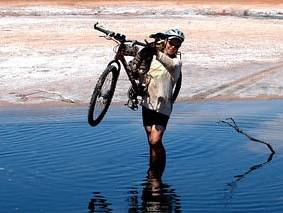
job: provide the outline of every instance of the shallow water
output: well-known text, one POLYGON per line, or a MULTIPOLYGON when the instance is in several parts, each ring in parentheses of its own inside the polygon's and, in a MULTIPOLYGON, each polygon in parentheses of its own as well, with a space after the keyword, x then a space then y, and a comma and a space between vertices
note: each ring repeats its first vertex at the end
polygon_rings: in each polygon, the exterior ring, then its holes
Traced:
POLYGON ((176 104, 163 141, 167 152, 166 167, 161 180, 148 177, 148 150, 139 112, 132 112, 123 106, 112 107, 103 123, 94 128, 88 126, 86 119, 86 108, 22 109, 0 109, 0 128, 0 207, 2 213, 21 212, 144 212, 151 210, 155 212, 283 212, 282 135, 283 117, 282 100, 275 101, 242 101, 188 104, 176 104), (253 142, 227 125, 218 121, 232 116, 239 127, 250 136, 271 143, 276 152, 273 156, 265 145, 253 142), (157 186, 158 191, 151 191, 152 186, 157 186))

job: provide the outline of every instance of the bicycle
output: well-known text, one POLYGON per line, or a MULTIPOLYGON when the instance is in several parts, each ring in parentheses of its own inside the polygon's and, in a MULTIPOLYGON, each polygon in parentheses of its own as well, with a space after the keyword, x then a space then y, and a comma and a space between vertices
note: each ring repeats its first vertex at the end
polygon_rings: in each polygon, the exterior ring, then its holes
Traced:
POLYGON ((128 103, 129 107, 135 110, 137 109, 138 99, 137 101, 137 96, 139 92, 138 82, 135 80, 131 74, 131 71, 125 58, 125 56, 134 56, 138 50, 138 45, 144 47, 149 44, 133 40, 127 40, 125 35, 108 30, 101 27, 96 23, 93 28, 105 34, 106 39, 115 41, 118 45, 116 49, 116 53, 113 60, 109 63, 104 71, 99 78, 92 95, 89 106, 88 115, 88 122, 91 126, 95 126, 99 124, 105 115, 110 105, 113 96, 122 65, 128 77, 131 84, 132 90, 130 95, 128 92, 129 99, 128 103))
MULTIPOLYGON (((139 105, 141 101, 141 98, 144 94, 145 89, 142 84, 138 79, 134 77, 130 67, 126 60, 125 56, 135 56, 139 50, 138 46, 145 47, 151 46, 156 46, 157 41, 163 36, 159 33, 149 36, 155 40, 150 43, 145 40, 145 42, 141 42, 136 40, 128 40, 125 35, 108 30, 107 30, 100 26, 98 26, 98 22, 94 25, 94 29, 100 31, 106 35, 102 36, 108 40, 114 40, 117 44, 115 52, 114 60, 110 61, 103 73, 100 76, 93 91, 89 105, 88 114, 88 122, 90 126, 95 126, 99 124, 102 120, 106 113, 109 107, 113 97, 120 72, 122 63, 122 65, 127 75, 131 85, 128 91, 128 101, 126 105, 133 110, 137 110, 139 105)), ((176 85, 174 92, 173 98, 174 102, 178 94, 180 89, 176 85)), ((181 78, 177 79, 180 85, 181 78)))

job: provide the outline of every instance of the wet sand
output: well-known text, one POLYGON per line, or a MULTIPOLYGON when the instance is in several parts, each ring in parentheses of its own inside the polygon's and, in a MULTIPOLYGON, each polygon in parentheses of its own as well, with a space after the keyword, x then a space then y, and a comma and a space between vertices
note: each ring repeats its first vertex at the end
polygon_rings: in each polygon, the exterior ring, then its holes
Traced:
MULTIPOLYGON (((58 1, 0 1, 1 40, 0 53, 0 106, 41 104, 46 105, 83 105, 87 104, 99 75, 114 55, 113 48, 115 44, 100 37, 100 33, 93 30, 93 24, 98 21, 106 28, 125 34, 131 39, 144 40, 151 33, 164 31, 172 27, 178 27, 183 30, 187 38, 181 49, 183 64, 183 85, 178 101, 194 101, 242 99, 266 99, 283 98, 283 21, 280 17, 283 12, 283 4, 279 1, 233 1, 229 3, 222 1, 204 1, 200 2, 192 1, 141 1, 137 2, 127 1, 118 2, 110 1, 58 1)), ((126 92, 129 86, 126 76, 122 71, 113 102, 126 102, 126 92)))

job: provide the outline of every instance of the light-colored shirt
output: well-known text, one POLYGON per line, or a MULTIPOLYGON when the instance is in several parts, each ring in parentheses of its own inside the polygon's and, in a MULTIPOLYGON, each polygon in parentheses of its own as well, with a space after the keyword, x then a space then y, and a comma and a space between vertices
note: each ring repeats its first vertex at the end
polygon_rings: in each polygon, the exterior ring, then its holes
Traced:
POLYGON ((147 108, 163 114, 169 116, 172 111, 172 105, 173 105, 172 101, 173 89, 179 77, 181 70, 182 63, 180 59, 176 57, 172 59, 162 52, 158 51, 156 57, 153 58, 150 68, 147 74, 147 78, 149 82, 148 85, 148 95, 144 97, 142 105, 147 108))

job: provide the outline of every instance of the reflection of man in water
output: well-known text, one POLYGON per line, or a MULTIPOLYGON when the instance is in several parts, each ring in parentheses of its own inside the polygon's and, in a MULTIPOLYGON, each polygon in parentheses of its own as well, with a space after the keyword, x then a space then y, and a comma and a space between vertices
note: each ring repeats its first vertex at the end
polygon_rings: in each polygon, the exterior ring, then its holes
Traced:
POLYGON ((177 197, 175 193, 174 195, 174 190, 170 190, 169 185, 163 184, 161 178, 158 173, 159 172, 149 169, 148 174, 147 181, 143 190, 142 197, 142 210, 146 212, 175 212, 178 210, 175 208, 181 208, 178 206, 176 206, 176 199, 177 197))
MULTIPOLYGON (((141 198, 141 200, 139 203, 139 198, 138 189, 133 189, 129 192, 130 196, 129 201, 129 206, 128 213, 149 212, 164 213, 177 212, 181 212, 180 197, 176 195, 175 190, 171 189, 169 185, 162 183, 162 175, 165 168, 165 164, 166 160, 164 155, 158 163, 154 162, 152 157, 150 157, 149 169, 148 169, 146 178, 142 185, 143 187, 141 198)), ((111 204, 98 192, 94 192, 94 196, 90 201, 88 207, 90 213, 101 212, 108 213, 112 213, 111 204)))
POLYGON ((174 189, 170 189, 169 185, 163 183, 161 178, 165 167, 165 162, 166 161, 165 157, 157 164, 152 162, 152 158, 150 158, 150 167, 147 173, 146 181, 142 184, 143 188, 141 199, 141 205, 139 205, 138 198, 138 192, 134 190, 131 191, 131 196, 129 200, 130 201, 129 212, 133 213, 142 212, 163 212, 161 213, 170 212, 181 212, 180 199, 176 194, 174 189))

